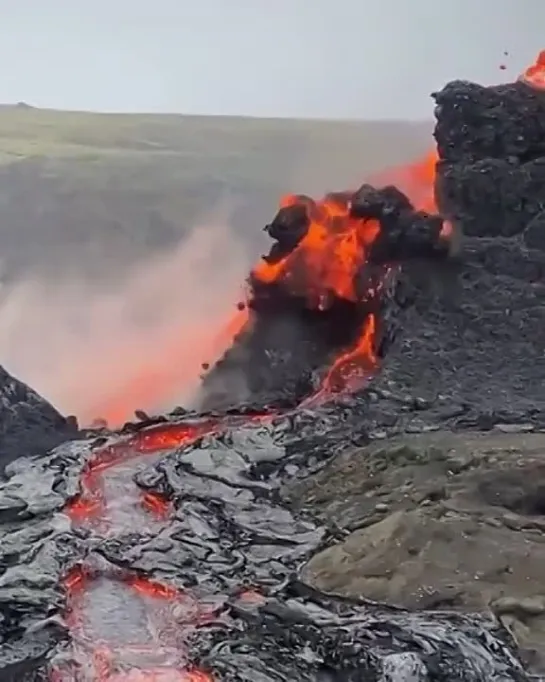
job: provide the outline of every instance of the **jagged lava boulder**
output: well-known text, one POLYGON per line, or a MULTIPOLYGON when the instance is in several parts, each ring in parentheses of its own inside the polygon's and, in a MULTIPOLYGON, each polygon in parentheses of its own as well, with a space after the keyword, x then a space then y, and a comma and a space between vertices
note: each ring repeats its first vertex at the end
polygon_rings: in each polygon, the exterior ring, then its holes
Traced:
POLYGON ((532 220, 545 210, 545 92, 531 87, 522 82, 488 87, 465 81, 453 81, 433 95, 436 102, 436 120, 435 136, 440 161, 437 176, 437 195, 441 210, 462 224, 465 234, 473 236, 514 236, 522 233, 532 220))
POLYGON ((74 438, 77 433, 77 425, 73 419, 63 417, 55 408, 31 388, 8 373, 4 368, 0 365, 0 473, 4 470, 5 466, 19 457, 43 454, 67 439, 74 438))

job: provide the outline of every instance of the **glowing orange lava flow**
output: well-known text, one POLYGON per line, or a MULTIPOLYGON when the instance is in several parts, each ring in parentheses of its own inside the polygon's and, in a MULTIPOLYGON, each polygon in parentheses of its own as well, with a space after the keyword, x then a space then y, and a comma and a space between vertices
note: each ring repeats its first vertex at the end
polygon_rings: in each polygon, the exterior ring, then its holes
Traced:
MULTIPOLYGON (((252 274, 255 279, 263 283, 279 282, 292 295, 304 297, 310 306, 319 309, 327 309, 333 297, 356 302, 358 297, 355 287, 357 273, 366 260, 369 248, 379 233, 380 227, 378 221, 355 219, 350 216, 350 193, 343 195, 330 195, 318 202, 307 202, 307 213, 309 225, 306 234, 294 250, 276 263, 269 263, 264 260, 255 267, 252 274)), ((360 375, 364 368, 368 374, 376 365, 373 343, 375 320, 371 315, 364 326, 359 339, 353 348, 339 356, 327 375, 317 395, 323 400, 329 395, 347 387, 346 381, 357 365, 360 375)), ((289 195, 282 200, 281 207, 287 207, 301 201, 297 196, 289 195)), ((371 298, 375 292, 368 292, 371 298)))
MULTIPOLYGON (((157 649, 169 648, 175 650, 181 658, 188 657, 183 649, 188 633, 218 618, 217 607, 201 603, 190 594, 141 576, 115 568, 113 573, 104 574, 103 570, 79 563, 68 572, 63 582, 67 603, 66 623, 70 631, 75 661, 66 661, 54 666, 50 672, 50 682, 211 682, 210 676, 205 672, 182 666, 131 666, 120 662, 131 656, 153 660, 157 649), (178 607, 176 621, 170 630, 181 630, 186 639, 175 639, 168 645, 161 641, 150 644, 113 645, 107 641, 96 642, 96 633, 89 632, 86 624, 85 601, 94 584, 101 579, 125 585, 140 599, 152 604, 166 603, 170 609, 178 607), (185 620, 180 621, 181 610, 185 615, 185 620), (80 670, 84 658, 85 671, 80 670)), ((187 446, 206 435, 216 434, 230 427, 262 423, 273 418, 272 414, 232 415, 219 419, 206 419, 176 423, 163 423, 150 427, 108 446, 98 449, 88 461, 81 478, 79 495, 65 506, 65 512, 76 525, 90 521, 95 529, 111 529, 110 503, 104 485, 103 474, 109 469, 135 458, 187 446)), ((141 498, 142 507, 162 521, 169 515, 170 502, 157 493, 143 492, 141 498)), ((243 591, 240 598, 250 598, 250 592, 243 591)))
MULTIPOLYGON (((85 632, 82 602, 96 577, 83 565, 75 565, 65 577, 64 586, 69 607, 66 619, 76 646, 82 649, 88 649, 91 669, 81 674, 75 663, 52 668, 50 675, 51 682, 122 682, 138 681, 143 682, 212 682, 212 678, 205 672, 191 668, 177 668, 162 666, 144 669, 136 668, 120 671, 116 669, 116 658, 119 654, 105 642, 89 641, 89 636, 85 632)), ((209 607, 204 608, 190 596, 171 587, 143 577, 121 574, 111 579, 124 583, 138 594, 155 603, 165 602, 175 607, 179 604, 178 611, 182 605, 190 620, 186 625, 194 629, 207 624, 215 615, 209 607)), ((151 656, 155 653, 153 646, 124 644, 122 653, 126 656, 128 653, 139 656, 151 656)), ((178 623, 179 628, 183 623, 178 623)))
MULTIPOLYGON (((216 432, 219 427, 217 420, 207 420, 202 422, 188 423, 159 424, 96 451, 88 462, 82 474, 80 485, 81 490, 78 496, 69 502, 65 510, 73 521, 78 522, 105 515, 105 501, 103 489, 102 472, 111 467, 144 454, 150 454, 190 444, 202 436, 216 432)), ((144 496, 142 501, 149 508, 151 498, 144 496)), ((155 507, 160 503, 154 502, 155 507)))
MULTIPOLYGON (((352 191, 328 195, 318 202, 293 195, 285 196, 280 203, 281 209, 297 204, 305 206, 309 224, 307 234, 288 255, 273 264, 263 260, 257 264, 252 273, 254 279, 264 284, 279 283, 289 293, 306 299, 310 307, 321 309, 327 308, 333 297, 355 302, 359 298, 355 288, 356 275, 367 260, 370 247, 380 232, 379 221, 358 219, 350 216, 350 202, 352 191)), ((327 374, 317 395, 310 402, 327 399, 330 394, 356 389, 377 367, 376 346, 377 318, 371 314, 362 327, 359 338, 353 346, 337 358, 327 374)), ((435 174, 438 157, 435 148, 417 162, 381 173, 372 183, 377 187, 393 184, 403 191, 416 209, 432 213, 437 212, 435 197, 435 174)), ((359 296, 365 300, 372 300, 382 287, 381 283, 359 296)), ((441 235, 445 239, 451 238, 452 226, 445 220, 441 235)), ((384 274, 385 279, 392 268, 386 268, 384 274)))
MULTIPOLYGON (((235 424, 249 424, 270 419, 272 415, 254 415, 234 416, 224 419, 214 418, 191 422, 163 423, 142 430, 113 444, 97 450, 87 463, 83 471, 80 483, 80 493, 66 505, 65 511, 75 523, 106 515, 105 508, 106 501, 104 496, 102 474, 106 470, 142 455, 153 454, 189 445, 205 435, 213 435, 235 424)), ((159 516, 165 513, 169 503, 155 494, 145 493, 142 497, 142 503, 145 508, 154 510, 159 516)))
MULTIPOLYGON (((366 252, 378 234, 380 229, 377 221, 354 219, 349 216, 350 208, 348 198, 344 201, 337 196, 329 195, 320 201, 308 205, 309 228, 305 236, 293 251, 276 263, 269 263, 263 260, 255 267, 252 274, 255 279, 264 283, 281 282, 287 291, 293 295, 306 298, 311 306, 318 307, 325 305, 332 295, 342 299, 356 301, 358 297, 355 290, 355 276, 359 268, 366 258, 366 252)), ((298 196, 290 195, 282 199, 280 207, 284 208, 300 202, 298 196)))
MULTIPOLYGON (((381 281, 372 283, 364 293, 356 291, 356 276, 367 260, 370 248, 380 231, 380 224, 374 220, 353 219, 350 215, 351 192, 330 194, 318 202, 289 195, 282 200, 283 207, 305 200, 309 227, 305 236, 291 252, 278 262, 272 263, 262 260, 252 271, 253 280, 262 283, 279 283, 291 294, 305 299, 311 308, 326 310, 334 297, 356 303, 373 301, 379 294, 393 266, 384 268, 381 281)), ((74 650, 86 660, 87 670, 81 674, 80 663, 62 663, 51 671, 51 682, 210 682, 210 677, 205 672, 182 666, 127 665, 123 656, 129 651, 136 655, 143 645, 122 645, 116 649, 107 642, 96 642, 85 621, 85 601, 93 584, 105 579, 111 584, 121 583, 138 597, 156 603, 183 603, 188 612, 186 628, 194 628, 216 616, 190 595, 139 576, 121 572, 115 575, 96 575, 91 566, 79 565, 70 570, 64 582, 68 609, 66 620, 72 636, 74 650)), ((263 422, 272 418, 273 414, 234 415, 160 424, 142 430, 96 450, 87 462, 81 477, 79 494, 66 505, 65 512, 75 525, 87 523, 97 532, 107 529, 110 534, 117 529, 104 475, 107 470, 136 458, 186 446, 209 434, 217 434, 231 427, 263 422)), ((356 343, 340 355, 331 366, 315 399, 326 399, 333 393, 358 388, 376 368, 377 316, 370 308, 356 343)), ((434 151, 416 164, 390 172, 383 178, 383 184, 398 184, 417 209, 435 212, 434 181, 437 156, 434 151)), ((213 350, 220 352, 251 322, 247 309, 240 305, 238 313, 218 337, 213 350)), ((154 492, 141 491, 138 499, 142 509, 160 520, 167 518, 171 509, 169 500, 154 492)), ((259 602, 265 597, 254 591, 241 592, 241 599, 259 602)), ((128 404, 126 392, 122 401, 110 404, 112 414, 122 414, 119 406, 128 404)), ((146 386, 143 380, 135 385, 140 392, 146 386)), ((131 504, 122 497, 121 504, 131 504)), ((135 507, 128 506, 131 515, 135 507)), ((177 620, 173 630, 181 625, 177 620)))
POLYGON ((321 391, 327 394, 335 393, 341 390, 354 390, 362 381, 366 379, 376 367, 377 363, 374 346, 374 340, 376 332, 376 319, 374 314, 370 314, 366 319, 358 341, 354 347, 337 358, 329 370, 322 384, 321 391))

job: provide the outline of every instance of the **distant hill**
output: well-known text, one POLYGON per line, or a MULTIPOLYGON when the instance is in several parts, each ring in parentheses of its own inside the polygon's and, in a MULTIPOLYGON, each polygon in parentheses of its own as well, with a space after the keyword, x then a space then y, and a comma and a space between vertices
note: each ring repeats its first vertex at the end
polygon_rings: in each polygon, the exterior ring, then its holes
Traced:
POLYGON ((389 122, 344 122, 201 116, 132 114, 102 114, 45 110, 22 103, 0 107, 0 259, 4 261, 4 274, 11 277, 28 270, 58 275, 73 270, 91 278, 119 274, 128 265, 153 250, 168 248, 180 239, 198 219, 225 201, 231 209, 229 220, 257 244, 261 238, 261 228, 273 215, 279 195, 288 191, 316 193, 356 185, 369 173, 415 157, 431 145, 431 123, 389 122))

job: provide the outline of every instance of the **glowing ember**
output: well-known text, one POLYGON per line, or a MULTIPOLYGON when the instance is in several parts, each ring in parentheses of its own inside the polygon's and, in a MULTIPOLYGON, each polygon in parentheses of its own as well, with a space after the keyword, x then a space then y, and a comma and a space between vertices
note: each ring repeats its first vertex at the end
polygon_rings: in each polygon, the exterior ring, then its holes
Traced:
MULTIPOLYGON (((264 283, 281 282, 292 295, 306 297, 312 307, 318 307, 320 301, 328 299, 332 294, 339 298, 355 301, 358 299, 355 289, 354 279, 358 269, 365 260, 366 250, 378 234, 379 226, 378 221, 364 221, 351 218, 349 213, 350 207, 348 202, 342 203, 326 196, 322 201, 310 206, 307 215, 310 222, 308 230, 305 236, 296 248, 276 263, 269 263, 264 260, 255 267, 252 274, 255 279, 264 283)), ((297 202, 297 197, 289 196, 282 200, 281 207, 286 208, 297 202)))
POLYGON ((144 508, 160 519, 166 519, 169 515, 170 509, 170 505, 169 501, 157 493, 151 492, 146 492, 142 494, 141 503, 144 508))

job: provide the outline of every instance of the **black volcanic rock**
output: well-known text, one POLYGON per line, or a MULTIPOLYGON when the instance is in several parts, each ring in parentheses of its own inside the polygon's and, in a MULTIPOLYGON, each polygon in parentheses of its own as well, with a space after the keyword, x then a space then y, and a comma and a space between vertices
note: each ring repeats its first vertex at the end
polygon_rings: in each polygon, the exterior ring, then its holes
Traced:
POLYGON ((49 403, 32 389, 8 373, 4 368, 0 366, 0 472, 9 463, 19 457, 43 454, 63 442, 76 436, 77 428, 73 421, 66 419, 49 403))
POLYGON ((75 532, 60 521, 63 501, 77 491, 78 473, 91 455, 90 444, 65 444, 35 464, 24 462, 5 484, 0 485, 0 502, 10 518, 0 550, 0 603, 3 607, 0 634, 0 678, 16 682, 48 681, 43 658, 69 662, 71 654, 60 622, 52 616, 64 607, 60 578, 70 567, 84 560, 93 567, 91 574, 110 576, 96 582, 91 601, 102 609, 84 611, 85 632, 101 641, 111 642, 113 628, 119 623, 132 638, 118 645, 121 652, 139 644, 148 648, 155 631, 168 634, 170 628, 149 628, 150 614, 140 607, 139 597, 114 580, 126 569, 183 590, 191 608, 177 609, 189 620, 175 620, 176 612, 167 610, 167 626, 180 631, 192 661, 212 674, 213 679, 246 682, 256 678, 265 682, 295 682, 365 680, 384 682, 398 680, 480 682, 529 682, 515 651, 511 637, 495 617, 423 609, 412 611, 374 602, 328 596, 298 578, 299 568, 316 552, 336 542, 335 529, 317 522, 307 510, 293 513, 280 494, 281 482, 305 475, 320 460, 331 457, 339 447, 346 449, 357 432, 338 408, 329 414, 302 410, 257 428, 226 428, 225 433, 207 437, 185 448, 174 448, 134 475, 139 488, 170 497, 176 512, 159 523, 132 507, 133 528, 119 528, 115 536, 98 531, 75 532), (200 604, 216 617, 193 629, 192 616, 200 604), (243 598, 250 587, 258 599, 243 598), (116 613, 106 607, 115 596, 116 613))
POLYGON ((425 268, 405 262, 402 273, 415 301, 398 321, 400 330, 369 390, 379 398, 369 403, 367 415, 373 414, 374 427, 380 431, 415 431, 437 427, 440 422, 454 428, 491 429, 495 424, 526 424, 530 428, 545 428, 545 219, 545 95, 520 84, 486 88, 456 80, 435 95, 437 123, 435 132, 439 153, 437 197, 441 210, 463 228, 464 238, 458 260, 436 266, 431 260, 425 268))
POLYGON ((499 235, 509 237, 521 233, 529 222, 542 212, 545 206, 545 94, 520 83, 488 87, 462 81, 453 81, 435 94, 437 123, 434 132, 440 161, 437 176, 437 198, 441 211, 462 225, 466 235, 490 237, 499 235))
POLYGON ((533 89, 521 83, 516 83, 486 87, 475 83, 457 80, 449 83, 440 91, 433 94, 436 104, 435 114, 437 122, 435 134, 440 158, 451 163, 466 162, 470 159, 494 158, 504 160, 515 158, 522 163, 545 156, 545 93, 533 89))
POLYGON ((443 161, 438 164, 437 196, 440 206, 447 215, 463 225, 464 233, 471 236, 504 236, 509 237, 521 233, 529 222, 542 212, 545 205, 545 157, 522 163, 514 158, 507 159, 485 158, 454 163, 443 161))
POLYGON ((541 251, 545 251, 545 211, 542 211, 528 223, 524 231, 523 236, 524 242, 528 248, 537 249, 541 251))

